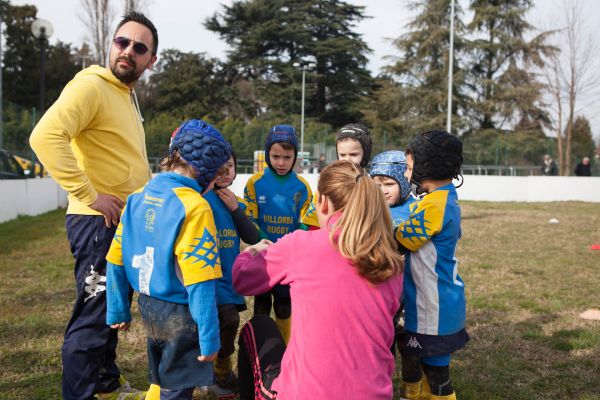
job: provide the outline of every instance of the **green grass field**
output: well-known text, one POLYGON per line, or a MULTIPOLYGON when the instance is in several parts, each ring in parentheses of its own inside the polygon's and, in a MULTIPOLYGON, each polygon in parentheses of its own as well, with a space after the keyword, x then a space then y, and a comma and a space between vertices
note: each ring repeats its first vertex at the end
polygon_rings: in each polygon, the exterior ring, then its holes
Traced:
MULTIPOLYGON (((468 307, 467 322, 471 340, 465 349, 455 354, 451 368, 452 379, 459 399, 600 399, 600 322, 581 319, 578 315, 589 308, 600 308, 600 251, 589 250, 592 243, 600 243, 600 205, 574 202, 544 204, 465 202, 463 206, 463 236, 459 247, 460 273, 466 283, 468 307), (550 218, 559 218, 560 224, 547 224, 550 218)), ((0 225, 0 395, 0 399, 60 399, 60 350, 64 328, 69 317, 74 296, 72 261, 64 229, 64 211, 60 210, 36 217, 24 217, 0 225)), ((119 351, 120 366, 132 386, 146 388, 146 371, 145 340, 138 317, 135 313, 132 331, 122 334, 119 351)))

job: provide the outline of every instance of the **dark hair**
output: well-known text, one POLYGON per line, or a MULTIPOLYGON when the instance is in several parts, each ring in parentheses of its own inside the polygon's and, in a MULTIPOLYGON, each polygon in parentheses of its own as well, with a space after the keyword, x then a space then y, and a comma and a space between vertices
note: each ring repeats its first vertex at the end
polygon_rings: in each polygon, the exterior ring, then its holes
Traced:
POLYGON ((291 150, 295 150, 295 146, 292 144, 285 142, 275 142, 272 144, 279 144, 283 149, 288 151, 291 150))
POLYGON ((122 17, 122 19, 116 27, 115 34, 122 26, 128 22, 135 22, 141 24, 145 26, 150 30, 153 37, 153 48, 152 50, 154 54, 157 54, 158 44, 158 35, 157 30, 153 23, 143 14, 139 12, 132 11, 122 17))

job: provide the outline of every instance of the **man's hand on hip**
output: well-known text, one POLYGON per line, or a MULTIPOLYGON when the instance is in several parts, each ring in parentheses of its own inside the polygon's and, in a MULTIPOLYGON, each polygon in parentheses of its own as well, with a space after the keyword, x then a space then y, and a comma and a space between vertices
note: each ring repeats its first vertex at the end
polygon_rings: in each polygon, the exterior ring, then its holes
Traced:
POLYGON ((119 222, 121 211, 125 203, 120 199, 114 196, 102 193, 98 193, 98 196, 94 203, 90 205, 90 208, 103 214, 105 221, 106 227, 109 228, 114 225, 117 226, 119 222))

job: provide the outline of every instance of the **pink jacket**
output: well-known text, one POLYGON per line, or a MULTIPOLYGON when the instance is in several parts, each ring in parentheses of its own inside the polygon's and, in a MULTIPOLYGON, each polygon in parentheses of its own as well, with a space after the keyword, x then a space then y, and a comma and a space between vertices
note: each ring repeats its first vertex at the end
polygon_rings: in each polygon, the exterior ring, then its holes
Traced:
POLYGON ((272 389, 278 392, 278 399, 391 399, 393 394, 392 379, 394 368, 394 358, 390 351, 394 335, 393 318, 398 309, 402 290, 402 275, 394 277, 384 283, 374 286, 358 275, 357 270, 330 245, 327 228, 313 231, 296 231, 285 236, 260 254, 253 256, 248 253, 240 253, 233 266, 233 283, 237 292, 246 295, 256 295, 266 292, 277 283, 289 284, 292 301, 292 333, 288 347, 283 357, 280 376, 273 382, 272 389))

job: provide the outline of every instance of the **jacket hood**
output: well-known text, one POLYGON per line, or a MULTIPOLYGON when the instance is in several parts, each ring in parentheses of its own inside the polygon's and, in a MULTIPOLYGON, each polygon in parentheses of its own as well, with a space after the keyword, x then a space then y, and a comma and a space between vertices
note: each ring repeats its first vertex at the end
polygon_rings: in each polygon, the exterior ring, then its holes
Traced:
POLYGON ((76 79, 83 78, 87 76, 94 75, 99 77, 112 84, 129 92, 130 90, 129 86, 119 80, 112 72, 109 68, 104 67, 97 65, 93 65, 88 67, 77 73, 75 77, 76 79))

